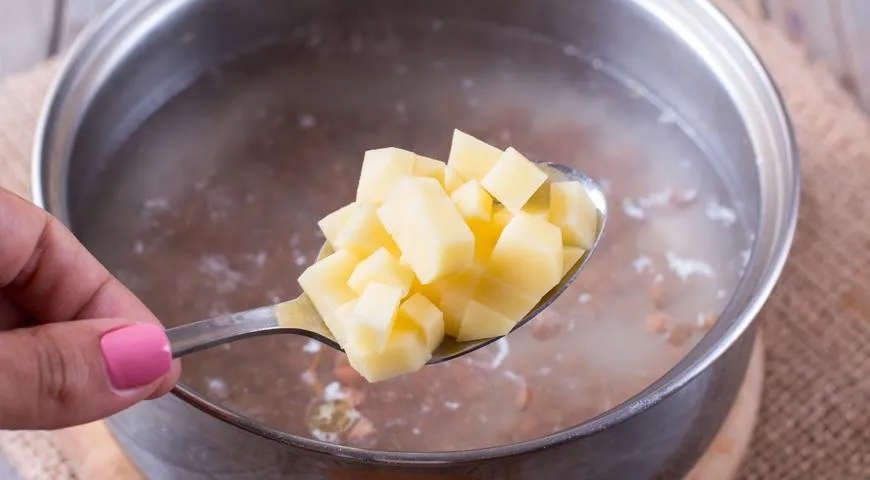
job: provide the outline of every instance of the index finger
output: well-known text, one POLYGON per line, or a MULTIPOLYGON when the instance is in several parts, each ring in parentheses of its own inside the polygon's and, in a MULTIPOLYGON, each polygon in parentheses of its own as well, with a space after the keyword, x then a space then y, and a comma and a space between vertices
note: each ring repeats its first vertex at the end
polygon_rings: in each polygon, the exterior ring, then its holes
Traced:
POLYGON ((124 318, 139 322, 159 323, 158 319, 136 296, 120 283, 73 235, 60 221, 35 205, 5 190, 0 187, 0 289, 22 309, 42 323, 58 322, 89 318, 124 318))

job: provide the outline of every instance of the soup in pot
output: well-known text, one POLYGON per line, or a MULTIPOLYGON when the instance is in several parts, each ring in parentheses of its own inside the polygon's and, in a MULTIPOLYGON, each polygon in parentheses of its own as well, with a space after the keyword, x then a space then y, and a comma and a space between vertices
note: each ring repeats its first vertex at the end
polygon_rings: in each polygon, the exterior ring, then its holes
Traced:
POLYGON ((394 145, 445 161, 453 128, 460 128, 500 148, 514 146, 532 159, 570 165, 598 180, 607 190, 610 213, 601 246, 575 284, 544 314, 498 343, 466 357, 377 384, 368 384, 348 365, 345 356, 299 336, 256 337, 184 358, 184 381, 216 403, 277 429, 325 441, 389 451, 447 451, 488 447, 531 439, 582 423, 632 397, 673 367, 713 324, 743 272, 752 240, 735 197, 709 161, 714 155, 673 112, 638 85, 598 59, 584 57, 577 49, 519 33, 437 21, 355 26, 353 31, 300 30, 294 40, 245 55, 202 77, 149 118, 114 154, 115 158, 74 224, 77 233, 105 264, 170 326, 291 299, 301 293, 296 278, 314 259, 323 241, 316 220, 353 199, 363 151, 394 145))

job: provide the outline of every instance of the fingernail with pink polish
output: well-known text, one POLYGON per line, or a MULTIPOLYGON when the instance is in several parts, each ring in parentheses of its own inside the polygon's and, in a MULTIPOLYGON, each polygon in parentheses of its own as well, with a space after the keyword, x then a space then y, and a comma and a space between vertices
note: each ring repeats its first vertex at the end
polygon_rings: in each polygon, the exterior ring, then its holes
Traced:
POLYGON ((148 385, 168 373, 171 367, 172 357, 170 347, 164 329, 159 326, 150 324, 136 324, 106 333, 100 340, 102 354, 112 386, 118 390, 127 390, 148 385))

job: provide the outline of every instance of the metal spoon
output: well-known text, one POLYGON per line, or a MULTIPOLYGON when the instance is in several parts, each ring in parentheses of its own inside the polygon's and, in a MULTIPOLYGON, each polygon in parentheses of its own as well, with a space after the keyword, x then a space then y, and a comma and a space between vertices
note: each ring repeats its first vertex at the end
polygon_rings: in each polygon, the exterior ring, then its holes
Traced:
MULTIPOLYGON (((174 358, 219 345, 254 336, 277 334, 290 334, 301 335, 318 341, 337 350, 342 350, 328 329, 308 297, 302 293, 298 298, 282 303, 218 317, 168 329, 167 333, 174 358)), ((600 242, 607 215, 607 207, 605 197, 599 185, 585 175, 569 167, 551 163, 538 163, 549 175, 551 181, 576 180, 584 186, 598 211, 598 226, 594 243, 567 274, 562 278, 561 282, 545 295, 542 299, 516 326, 513 331, 530 321, 551 304, 571 285, 588 261, 600 242)), ((447 337, 433 354, 429 364, 444 362, 472 352, 497 341, 500 337, 464 342, 459 342, 447 337)), ((333 252, 326 244, 319 253, 318 260, 333 252)))

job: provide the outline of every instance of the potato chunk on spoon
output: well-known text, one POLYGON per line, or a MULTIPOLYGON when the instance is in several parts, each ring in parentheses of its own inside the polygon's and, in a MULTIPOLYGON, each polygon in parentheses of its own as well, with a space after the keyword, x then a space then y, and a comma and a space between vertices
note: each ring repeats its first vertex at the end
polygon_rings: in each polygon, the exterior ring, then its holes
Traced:
POLYGON ((372 383, 462 356, 490 344, 535 318, 570 286, 596 250, 606 222, 607 204, 600 186, 585 175, 564 165, 530 162, 512 147, 502 151, 457 130, 448 164, 395 148, 367 151, 356 201, 324 218, 319 224, 327 239, 316 260, 299 278, 304 293, 294 300, 167 329, 174 358, 247 337, 271 334, 297 334, 346 352, 353 367, 372 383))

